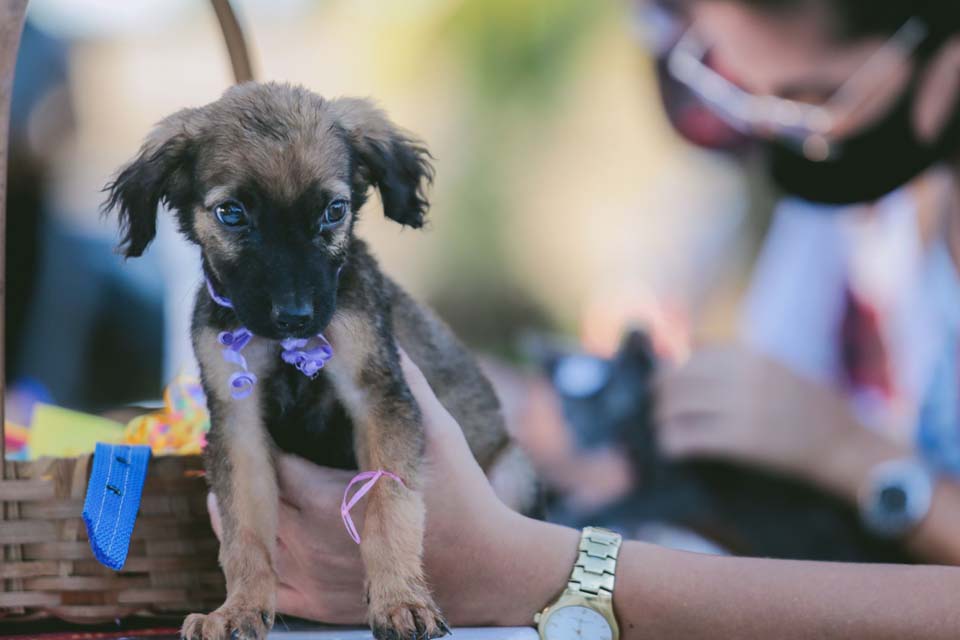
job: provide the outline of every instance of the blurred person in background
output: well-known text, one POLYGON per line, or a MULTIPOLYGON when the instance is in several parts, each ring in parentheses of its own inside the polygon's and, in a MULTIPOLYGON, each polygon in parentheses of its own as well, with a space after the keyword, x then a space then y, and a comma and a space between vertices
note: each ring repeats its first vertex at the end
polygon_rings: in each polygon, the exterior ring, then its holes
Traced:
POLYGON ((33 403, 40 401, 88 410, 100 410, 154 396, 161 377, 163 315, 159 287, 153 280, 149 263, 124 266, 113 250, 112 230, 98 236, 99 211, 82 207, 71 210, 54 204, 50 193, 57 177, 57 158, 76 131, 68 61, 69 43, 42 31, 28 19, 23 32, 15 72, 11 111, 8 210, 6 337, 5 364, 11 382, 7 392, 8 416, 15 423, 30 424, 33 403))
MULTIPOLYGON (((960 37, 952 3, 895 0, 692 0, 681 6, 690 28, 674 49, 680 76, 719 112, 751 135, 767 140, 771 173, 785 191, 806 202, 871 202, 899 189, 936 165, 950 166, 960 126, 960 37)), ((944 178, 943 208, 916 232, 930 247, 922 264, 931 270, 904 288, 909 292, 931 285, 929 308, 912 307, 917 315, 929 313, 935 345, 911 439, 898 441, 880 428, 871 428, 851 408, 845 384, 876 382, 877 340, 858 337, 877 317, 841 285, 842 315, 836 335, 844 379, 817 382, 749 346, 701 351, 663 378, 658 399, 662 445, 671 455, 726 458, 800 477, 855 502, 861 492, 877 502, 866 505, 879 530, 906 537, 918 554, 934 563, 960 562, 960 489, 956 481, 960 419, 956 411, 958 342, 956 260, 960 246, 960 214, 955 205, 957 177, 944 178)), ((676 552, 634 542, 621 548, 614 603, 623 637, 953 638, 960 628, 952 600, 958 574, 955 568, 871 566, 727 558, 676 552)), ((466 449, 458 429, 414 366, 405 362, 407 377, 424 412, 428 436, 426 568, 438 599, 455 624, 525 624, 566 585, 578 532, 525 518, 502 507, 466 449)), ((339 622, 360 622, 363 612, 360 555, 337 530, 338 506, 351 472, 323 469, 288 455, 280 461, 281 508, 277 564, 280 610, 311 618, 339 622)), ((797 277, 810 279, 814 292, 832 288, 815 269, 832 247, 814 242, 797 277)), ((789 290, 782 290, 788 314, 807 313, 806 303, 793 304, 789 290)), ((779 259, 781 250, 768 243, 767 254, 779 259)), ((838 219, 835 205, 820 212, 838 219)))
MULTIPOLYGON (((27 22, 24 27, 15 72, 9 133, 9 149, 7 203, 6 298, 4 369, 15 378, 18 372, 16 365, 22 356, 24 339, 28 329, 26 322, 35 289, 46 215, 44 189, 48 182, 54 142, 69 134, 72 128, 73 115, 67 87, 67 61, 65 45, 27 22)), ((28 408, 33 398, 41 399, 47 397, 43 385, 37 381, 20 379, 9 398, 12 402, 8 415, 16 422, 28 422, 28 408)))
POLYGON ((670 457, 728 460, 790 476, 860 505, 868 525, 882 535, 902 537, 918 559, 960 565, 960 360, 960 285, 956 268, 960 245, 960 9, 952 3, 842 0, 715 0, 676 4, 678 24, 689 24, 665 55, 669 72, 736 129, 761 141, 770 175, 785 197, 777 207, 748 292, 739 345, 703 348, 662 378, 658 393, 659 443, 670 457))
MULTIPOLYGON (((941 3, 813 1, 691 2, 663 0, 637 2, 638 33, 655 60, 661 100, 672 127, 688 142, 742 159, 746 172, 767 172, 781 195, 751 278, 736 345, 695 349, 689 358, 674 348, 666 360, 684 364, 666 373, 657 394, 662 455, 677 463, 719 463, 765 475, 743 474, 729 488, 775 476, 813 487, 861 512, 874 540, 906 541, 908 555, 921 560, 958 563, 960 550, 950 535, 958 505, 950 497, 960 469, 960 379, 955 370, 958 293, 950 246, 957 196, 957 157, 960 152, 960 109, 952 102, 960 69, 956 48, 960 9, 941 3), (942 513, 911 536, 911 529, 931 510, 942 513), (878 501, 883 494, 901 502, 889 509, 878 501), (838 44, 846 39, 858 43, 838 56, 838 44)), ((689 483, 674 477, 659 483, 644 469, 660 462, 642 450, 650 446, 645 419, 622 421, 618 438, 600 434, 610 416, 585 414, 590 400, 560 386, 571 376, 550 376, 562 399, 562 417, 551 389, 530 380, 518 392, 516 379, 497 371, 509 415, 516 424, 567 421, 576 440, 608 437, 607 450, 569 447, 548 459, 541 442, 533 455, 563 495, 552 515, 570 524, 600 520, 646 539, 681 548, 707 550, 747 522, 710 541, 665 524, 692 508, 689 483), (639 442, 640 450, 626 470, 624 452, 639 442)), ((810 513, 810 543, 775 546, 791 557, 847 558, 859 541, 834 528, 832 542, 825 524, 810 513)), ((736 515, 715 491, 718 517, 703 514, 696 529, 728 529, 736 515)), ((670 331, 655 323, 650 328, 656 341, 670 331)), ((604 376, 623 371, 621 353, 604 376)), ((755 555, 741 538, 734 552, 755 555)), ((779 535, 804 536, 784 523, 779 535)), ((753 508, 761 514, 766 504, 758 493, 753 508)), ((780 501, 812 497, 783 492, 780 501)), ((614 382, 605 382, 604 395, 616 394, 614 382)), ((732 476, 704 476, 717 483, 732 476)), ((876 553, 863 545, 863 558, 876 553)), ((645 411, 639 398, 633 412, 645 411)))

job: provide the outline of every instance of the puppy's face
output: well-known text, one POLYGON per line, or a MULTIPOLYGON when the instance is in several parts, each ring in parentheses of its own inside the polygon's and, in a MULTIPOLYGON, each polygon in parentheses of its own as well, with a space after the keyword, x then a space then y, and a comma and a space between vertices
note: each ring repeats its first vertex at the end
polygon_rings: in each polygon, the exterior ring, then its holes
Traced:
POLYGON ((254 333, 270 338, 303 337, 316 334, 328 324, 335 308, 338 273, 347 258, 348 242, 354 220, 352 178, 354 161, 350 144, 336 127, 302 132, 291 139, 271 142, 258 135, 237 137, 237 131, 219 130, 195 150, 194 195, 188 206, 178 208, 181 227, 202 246, 207 274, 220 294, 230 298, 241 321, 254 333))
POLYGON ((127 257, 140 255, 155 235, 156 207, 162 200, 176 213, 182 233, 201 246, 207 276, 219 294, 230 298, 243 325, 256 334, 269 338, 306 337, 324 330, 335 310, 338 275, 347 260, 356 214, 372 185, 380 191, 386 215, 402 224, 421 227, 427 204, 422 192, 433 174, 425 148, 396 129, 371 103, 359 100, 326 101, 303 89, 284 85, 251 83, 232 88, 220 100, 204 107, 177 112, 160 123, 135 158, 109 186, 108 207, 118 207, 124 234, 122 247, 127 257))

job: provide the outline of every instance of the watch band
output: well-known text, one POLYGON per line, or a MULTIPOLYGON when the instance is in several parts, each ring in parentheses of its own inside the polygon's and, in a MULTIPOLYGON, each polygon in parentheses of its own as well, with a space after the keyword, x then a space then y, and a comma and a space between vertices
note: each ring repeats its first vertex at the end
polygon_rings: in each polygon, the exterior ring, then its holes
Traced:
POLYGON ((617 559, 622 540, 620 535, 610 530, 596 527, 586 527, 581 534, 578 557, 568 584, 568 590, 589 597, 612 599, 615 579, 615 572, 617 559))

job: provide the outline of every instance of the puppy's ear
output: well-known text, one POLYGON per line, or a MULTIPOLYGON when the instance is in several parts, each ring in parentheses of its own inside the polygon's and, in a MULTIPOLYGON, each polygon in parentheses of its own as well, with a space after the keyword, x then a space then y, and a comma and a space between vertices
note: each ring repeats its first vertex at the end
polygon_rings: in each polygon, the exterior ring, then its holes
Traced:
POLYGON ((136 257, 141 255, 156 235, 157 208, 161 201, 173 204, 173 195, 184 191, 189 178, 190 153, 192 136, 187 125, 193 110, 184 110, 167 118, 157 125, 141 148, 137 156, 117 174, 116 178, 104 187, 109 196, 103 208, 105 212, 117 210, 121 232, 120 250, 125 257, 136 257))
POLYGON ((364 182, 377 188, 380 193, 385 215, 400 224, 418 228, 423 226, 426 212, 429 206, 425 193, 428 186, 432 181, 434 173, 429 152, 423 144, 400 130, 388 119, 384 112, 367 100, 359 99, 339 99, 331 102, 330 107, 338 123, 346 132, 358 159, 358 169, 364 182))

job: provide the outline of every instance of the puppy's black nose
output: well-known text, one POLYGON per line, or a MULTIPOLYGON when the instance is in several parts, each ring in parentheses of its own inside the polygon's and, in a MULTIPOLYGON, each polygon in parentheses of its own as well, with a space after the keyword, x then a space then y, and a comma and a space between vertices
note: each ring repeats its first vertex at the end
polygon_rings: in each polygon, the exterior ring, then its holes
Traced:
POLYGON ((287 332, 297 332, 302 330, 308 326, 313 318, 313 310, 311 304, 274 305, 272 309, 272 318, 277 328, 282 331, 287 332))

